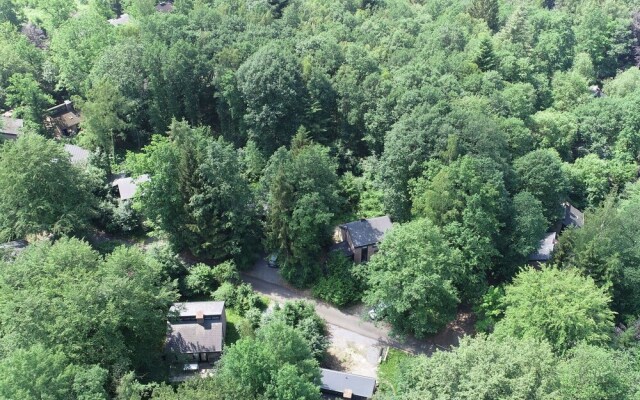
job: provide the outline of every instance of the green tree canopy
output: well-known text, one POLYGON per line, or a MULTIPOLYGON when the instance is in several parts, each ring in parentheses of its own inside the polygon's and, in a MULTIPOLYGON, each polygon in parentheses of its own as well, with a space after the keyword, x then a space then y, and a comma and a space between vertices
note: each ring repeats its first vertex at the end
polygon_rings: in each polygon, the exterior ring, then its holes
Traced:
POLYGON ((273 399, 320 399, 319 383, 320 379, 320 373, 317 362, 313 357, 308 343, 296 329, 283 323, 274 321, 259 329, 256 333, 256 337, 244 337, 226 350, 215 378, 219 382, 221 398, 225 399, 252 398, 273 399))
POLYGON ((551 149, 539 149, 531 152, 515 160, 513 164, 518 184, 519 190, 529 192, 542 203, 544 210, 544 214, 550 224, 556 221, 562 216, 563 209, 562 204, 566 198, 569 183, 562 166, 562 161, 556 151, 551 149))
POLYGON ((150 173, 151 181, 145 185, 140 200, 142 211, 156 226, 169 235, 170 241, 179 249, 189 248, 194 254, 221 260, 235 257, 242 266, 252 258, 255 217, 254 203, 248 183, 242 174, 242 166, 238 154, 231 145, 222 139, 215 140, 209 137, 203 128, 191 128, 187 123, 173 120, 168 138, 156 136, 150 145, 145 148, 144 155, 138 155, 131 163, 138 173, 150 173))
POLYGON ((380 250, 367 264, 369 289, 365 292, 364 301, 368 304, 378 308, 395 330, 401 333, 411 333, 421 337, 435 333, 455 317, 458 301, 458 294, 454 284, 459 272, 460 256, 459 252, 451 249, 438 228, 427 219, 420 219, 404 224, 396 224, 392 230, 386 234, 385 239, 380 246, 380 250))
POLYGON ((611 299, 604 289, 597 287, 592 278, 581 276, 576 269, 561 270, 554 267, 543 267, 540 271, 529 267, 518 274, 511 285, 506 286, 506 292, 503 301, 506 306, 505 317, 496 324, 495 333, 498 337, 516 337, 547 340, 555 351, 561 353, 573 348, 582 341, 593 344, 607 343, 613 328, 613 313, 609 308, 611 299))
POLYGON ((143 253, 136 249, 118 248, 104 259, 86 243, 76 239, 62 239, 55 243, 39 242, 28 247, 14 261, 0 264, 0 296, 5 300, 0 303, 0 348, 3 354, 10 354, 18 348, 27 348, 39 344, 54 354, 59 351, 68 358, 69 365, 100 365, 116 376, 130 368, 142 373, 158 372, 160 350, 166 334, 166 316, 169 306, 177 297, 171 285, 163 281, 159 265, 148 260, 143 253))
POLYGON ((558 259, 563 267, 573 267, 592 277, 599 285, 610 290, 613 298, 612 306, 621 319, 637 315, 640 310, 640 292, 638 288, 640 277, 638 269, 640 262, 640 247, 635 240, 640 229, 640 220, 636 217, 640 209, 640 185, 635 183, 628 186, 619 203, 612 197, 607 198, 600 207, 586 213, 584 227, 580 229, 570 230, 561 236, 558 251, 558 259))
POLYGON ((71 164, 69 155, 61 145, 53 141, 34 134, 25 134, 16 140, 5 144, 0 150, 0 207, 3 211, 0 215, 0 241, 24 237, 29 234, 37 234, 45 232, 56 234, 64 234, 74 232, 84 228, 93 213, 92 209, 94 201, 88 181, 83 172, 71 164))
POLYGON ((559 362, 557 367, 558 393, 560 398, 580 400, 599 399, 607 400, 622 399, 633 399, 639 394, 638 373, 639 373, 637 363, 627 354, 601 347, 580 344, 569 352, 567 358, 559 362))
POLYGON ((298 128, 303 123, 307 94, 301 74, 301 66, 290 47, 269 45, 262 48, 252 55, 237 71, 238 84, 247 108, 244 120, 251 137, 266 154, 270 154, 279 147, 288 144, 298 128))
POLYGON ((32 74, 26 74, 18 73, 11 76, 9 80, 9 87, 6 89, 7 93, 6 103, 15 108, 16 116, 23 118, 27 121, 27 129, 39 133, 43 133, 44 114, 46 109, 53 105, 54 100, 51 96, 44 92, 32 74))
POLYGON ((96 365, 90 366, 83 366, 70 363, 62 351, 55 352, 39 344, 25 349, 13 349, 0 360, 0 397, 6 399, 39 400, 43 399, 60 400, 79 399, 88 400, 104 400, 108 399, 105 389, 108 372, 104 369, 96 365))
POLYGON ((267 194, 267 219, 265 224, 268 248, 279 251, 284 260, 281 270, 284 277, 296 285, 307 285, 319 276, 319 257, 322 247, 328 244, 336 213, 341 207, 338 191, 338 181, 335 164, 325 147, 310 141, 302 129, 292 141, 291 149, 280 148, 271 158, 265 170, 262 186, 267 194))
POLYGON ((478 400, 507 399, 511 400, 524 399, 538 400, 553 398, 553 375, 555 364, 554 356, 549 345, 534 339, 522 340, 510 337, 501 340, 481 335, 475 338, 463 338, 459 346, 451 351, 439 351, 430 357, 420 356, 409 361, 401 370, 401 376, 394 393, 382 392, 378 399, 443 399, 478 400))
POLYGON ((481 290, 485 276, 498 256, 498 248, 502 231, 506 220, 509 202, 503 176, 498 164, 487 158, 464 156, 438 171, 430 181, 419 180, 414 191, 414 213, 419 217, 427 217, 442 229, 443 234, 452 245, 461 251, 462 257, 461 262, 464 269, 458 272, 457 283, 465 298, 474 298, 481 290))

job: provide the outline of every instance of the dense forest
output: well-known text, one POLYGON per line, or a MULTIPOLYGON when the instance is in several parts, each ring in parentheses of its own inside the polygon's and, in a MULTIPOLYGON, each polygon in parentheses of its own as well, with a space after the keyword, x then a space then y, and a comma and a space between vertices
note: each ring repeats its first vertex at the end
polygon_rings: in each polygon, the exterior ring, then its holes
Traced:
POLYGON ((0 141, 0 242, 25 239, 32 243, 23 253, 0 256, 0 399, 318 399, 319 363, 326 345, 322 320, 302 302, 262 316, 260 300, 237 276, 265 254, 277 252, 283 278, 337 307, 361 302, 378 309, 398 337, 429 338, 455 319, 460 309, 474 310, 478 333, 451 350, 406 359, 398 375, 375 395, 382 399, 630 399, 640 396, 640 174, 640 1, 627 0, 174 0, 171 12, 158 12, 154 0, 0 0, 0 109, 25 122, 19 139, 0 141), (172 302, 209 294, 232 305, 245 320, 240 339, 226 350, 215 375, 176 387, 168 386, 160 358, 167 310, 172 302), (356 265, 329 250, 334 227, 345 222, 388 214, 395 224, 370 262, 356 265), (561 231, 551 260, 544 265, 526 265, 546 234, 562 223, 567 202, 584 212, 584 226, 561 231), (82 116, 78 135, 57 135, 46 122, 48 108, 70 100, 82 116), (133 201, 119 201, 110 190, 115 174, 146 178, 133 201), (94 240, 97 233, 162 242, 144 251, 134 247, 107 248, 94 240), (90 150, 89 164, 78 166, 64 149, 66 143, 90 150), (185 254, 201 263, 188 265, 176 254, 185 254))

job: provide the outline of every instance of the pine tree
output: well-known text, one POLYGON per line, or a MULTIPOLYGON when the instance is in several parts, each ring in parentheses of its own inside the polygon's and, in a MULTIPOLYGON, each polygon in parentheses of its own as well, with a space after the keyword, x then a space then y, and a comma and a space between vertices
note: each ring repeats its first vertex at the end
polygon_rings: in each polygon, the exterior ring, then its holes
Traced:
POLYGON ((480 69, 480 70, 486 72, 495 69, 496 65, 496 58, 493 49, 493 45, 490 38, 487 36, 482 39, 480 43, 480 49, 479 54, 476 59, 476 63, 480 69))
POLYGON ((473 0, 469 9, 469 13, 472 17, 485 20, 489 28, 494 32, 498 30, 499 21, 498 17, 499 9, 498 0, 473 0))

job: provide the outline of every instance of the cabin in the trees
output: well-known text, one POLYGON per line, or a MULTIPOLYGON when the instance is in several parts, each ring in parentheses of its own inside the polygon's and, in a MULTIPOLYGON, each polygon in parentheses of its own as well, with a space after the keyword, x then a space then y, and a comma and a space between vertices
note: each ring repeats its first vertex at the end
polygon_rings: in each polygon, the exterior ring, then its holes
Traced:
POLYGON ((114 176, 114 178, 111 183, 115 196, 121 200, 128 200, 132 199, 135 195, 137 191, 140 184, 144 182, 148 182, 150 179, 149 175, 145 174, 141 175, 136 178, 129 177, 124 174, 119 174, 114 176))
POLYGON ((377 252, 379 243, 383 240, 385 233, 392 227, 392 223, 388 215, 375 218, 363 219, 345 224, 340 226, 340 234, 342 241, 341 245, 348 254, 352 255, 355 263, 365 262, 369 260, 372 255, 377 252))
POLYGON ((116 26, 125 25, 129 24, 131 19, 130 18, 129 14, 124 13, 117 18, 109 19, 108 21, 111 25, 116 26))
POLYGON ((567 202, 562 204, 564 211, 564 216, 556 225, 554 230, 546 234, 545 238, 541 240, 538 249, 528 257, 529 264, 535 265, 539 265, 548 261, 552 258, 552 254, 557 243, 558 236, 567 228, 581 228, 584 224, 584 214, 579 210, 569 203, 567 202))
POLYGON ((222 354, 226 329, 225 303, 220 301, 207 301, 203 302, 195 302, 175 303, 170 309, 167 338, 165 348, 169 360, 181 366, 182 372, 194 372, 210 368, 215 361, 219 359, 222 354))
POLYGON ((21 119, 14 118, 12 111, 6 111, 2 116, 0 123, 0 139, 7 140, 17 139, 17 138, 22 132, 24 124, 24 121, 21 119))
POLYGON ((156 5, 156 11, 166 13, 172 12, 173 10, 173 2, 171 1, 162 1, 156 5))
POLYGON ((47 110, 47 114, 45 118, 45 125, 56 137, 71 136, 78 133, 81 120, 81 116, 75 109, 72 102, 66 99, 64 103, 53 107, 47 110))
POLYGON ((374 378, 337 371, 326 369, 321 369, 322 378, 321 379, 321 391, 325 396, 325 398, 334 399, 343 399, 364 400, 372 398, 376 385, 376 381, 374 378))
POLYGON ((546 234, 545 238, 541 240, 538 249, 528 257, 529 263, 534 265, 547 262, 551 259, 555 246, 557 242, 557 232, 551 232, 546 234))
POLYGON ((14 258, 20 253, 28 246, 28 242, 24 240, 17 240, 0 244, 0 261, 5 257, 14 258))
POLYGON ((579 210, 569 203, 565 202, 563 206, 565 212, 564 217, 561 222, 561 230, 571 227, 574 228, 579 228, 583 227, 584 223, 584 214, 579 210))
POLYGON ((67 152, 70 156, 70 160, 72 164, 79 167, 83 167, 87 166, 89 162, 90 152, 83 148, 76 145, 69 144, 65 144, 64 147, 67 152))
POLYGON ((41 49, 46 49, 48 46, 48 39, 45 31, 41 28, 31 23, 26 23, 21 28, 21 33, 35 46, 41 49))

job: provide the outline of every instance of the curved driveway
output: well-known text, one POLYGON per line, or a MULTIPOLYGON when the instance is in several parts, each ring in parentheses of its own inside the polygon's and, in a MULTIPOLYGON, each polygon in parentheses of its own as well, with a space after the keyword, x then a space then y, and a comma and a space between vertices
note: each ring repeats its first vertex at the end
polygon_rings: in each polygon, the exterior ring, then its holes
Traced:
POLYGON ((261 259, 252 270, 242 273, 242 279, 251 285, 255 291, 267 296, 274 301, 281 303, 287 300, 303 299, 314 303, 317 312, 329 325, 333 325, 370 339, 376 339, 380 346, 391 346, 415 354, 429 354, 436 348, 434 344, 413 339, 400 340, 389 337, 390 329, 382 324, 376 324, 365 320, 356 312, 344 311, 313 298, 308 293, 293 288, 286 284, 280 276, 277 269, 268 268, 265 261, 261 259))

